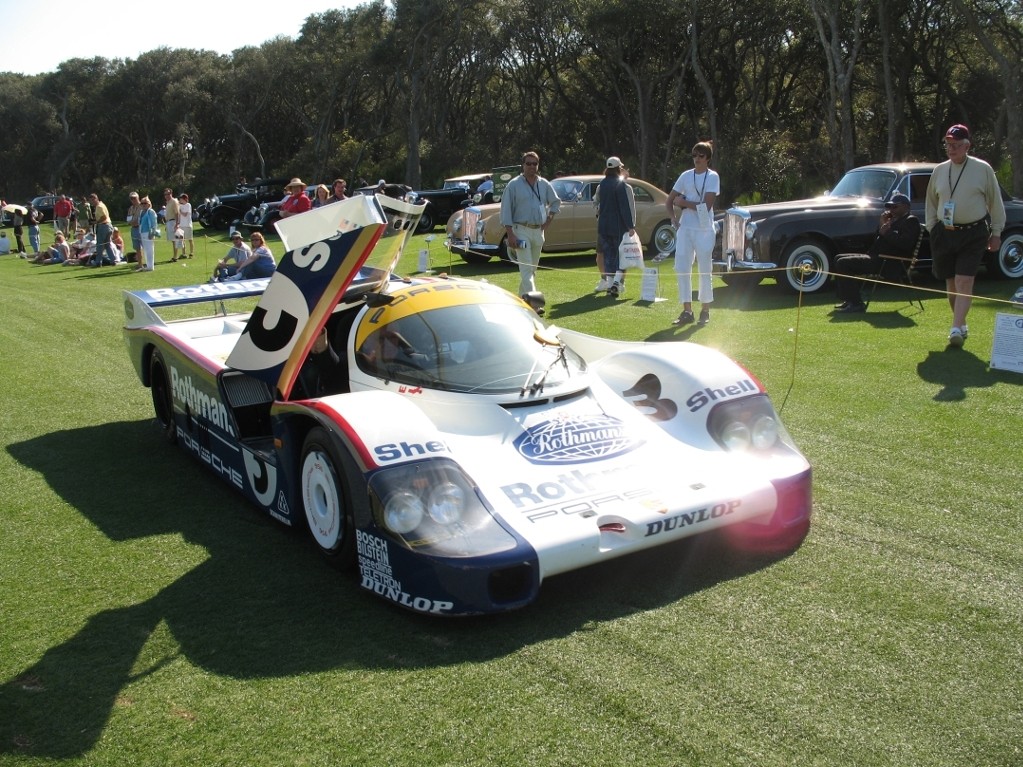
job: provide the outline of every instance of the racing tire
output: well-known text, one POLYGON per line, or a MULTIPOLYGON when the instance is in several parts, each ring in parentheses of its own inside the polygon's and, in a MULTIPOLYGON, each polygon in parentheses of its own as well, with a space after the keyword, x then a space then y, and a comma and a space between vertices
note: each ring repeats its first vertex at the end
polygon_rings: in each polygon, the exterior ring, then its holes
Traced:
POLYGON ((168 369, 162 354, 158 350, 153 352, 149 365, 150 387, 156 420, 167 442, 172 445, 177 443, 173 404, 172 390, 169 382, 168 369))
POLYGON ((813 240, 803 239, 795 242, 786 248, 782 261, 784 272, 777 277, 778 284, 784 292, 809 294, 819 292, 824 289, 830 279, 831 256, 821 244, 813 240))
POLYGON ((677 230, 672 224, 670 220, 664 220, 657 224, 652 233, 648 248, 649 252, 654 256, 663 253, 667 253, 674 254, 676 248, 677 230))
POLYGON ((311 430, 304 441, 299 466, 300 477, 299 488, 302 511, 313 542, 321 553, 333 566, 343 570, 353 569, 356 562, 356 552, 354 518, 354 505, 359 497, 366 498, 365 482, 350 459, 342 454, 324 429, 318 427, 311 430))
POLYGON ((1023 235, 1019 232, 1012 232, 1003 237, 998 253, 991 256, 989 272, 994 276, 1000 279, 1018 279, 1023 278, 1023 235))

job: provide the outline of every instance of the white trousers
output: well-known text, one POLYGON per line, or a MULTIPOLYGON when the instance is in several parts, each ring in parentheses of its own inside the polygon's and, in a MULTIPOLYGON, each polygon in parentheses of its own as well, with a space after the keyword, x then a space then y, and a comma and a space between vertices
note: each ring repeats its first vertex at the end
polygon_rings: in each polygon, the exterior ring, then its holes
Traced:
POLYGON ((712 259, 715 236, 713 229, 702 229, 682 227, 677 232, 674 267, 677 279, 680 303, 692 302, 692 269, 694 261, 698 263, 699 278, 698 283, 698 302, 703 303, 713 303, 712 259))

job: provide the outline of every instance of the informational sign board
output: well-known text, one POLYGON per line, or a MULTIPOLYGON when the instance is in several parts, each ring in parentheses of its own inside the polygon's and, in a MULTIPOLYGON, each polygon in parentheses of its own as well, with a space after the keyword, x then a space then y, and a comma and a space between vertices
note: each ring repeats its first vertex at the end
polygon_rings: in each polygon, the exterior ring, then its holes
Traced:
POLYGON ((997 313, 991 356, 991 368, 1019 372, 1023 372, 1023 314, 997 313))
POLYGON ((493 195, 494 202, 500 201, 503 191, 507 184, 521 172, 521 166, 517 165, 515 166, 498 167, 492 169, 492 179, 494 184, 493 195))

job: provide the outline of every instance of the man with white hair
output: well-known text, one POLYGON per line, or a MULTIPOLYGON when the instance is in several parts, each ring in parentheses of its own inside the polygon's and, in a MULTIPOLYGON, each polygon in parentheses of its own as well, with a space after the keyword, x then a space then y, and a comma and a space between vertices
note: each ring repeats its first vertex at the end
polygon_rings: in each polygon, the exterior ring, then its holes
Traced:
POLYGON ((991 166, 982 160, 968 155, 972 138, 966 125, 954 124, 946 132, 944 143, 947 159, 933 170, 927 189, 925 222, 928 230, 933 274, 937 279, 944 280, 953 317, 947 341, 951 347, 962 347, 968 335, 967 315, 971 305, 975 276, 986 251, 998 251, 1001 246, 1001 233, 1007 220, 999 183, 991 166))

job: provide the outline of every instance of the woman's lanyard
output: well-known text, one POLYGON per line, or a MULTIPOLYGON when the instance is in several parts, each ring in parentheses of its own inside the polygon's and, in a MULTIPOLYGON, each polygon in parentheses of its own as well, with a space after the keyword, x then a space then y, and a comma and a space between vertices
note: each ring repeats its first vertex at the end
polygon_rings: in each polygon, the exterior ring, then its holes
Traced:
POLYGON ((694 190, 696 190, 699 196, 697 202, 704 202, 705 198, 705 191, 708 179, 709 169, 703 173, 703 189, 696 189, 696 174, 695 169, 693 180, 694 190))
POLYGON ((949 200, 953 197, 959 182, 964 174, 966 166, 968 162, 969 156, 967 156, 964 160, 963 166, 956 180, 955 185, 952 184, 951 173, 952 166, 955 163, 950 163, 948 172, 949 174, 949 182, 951 189, 949 200))

